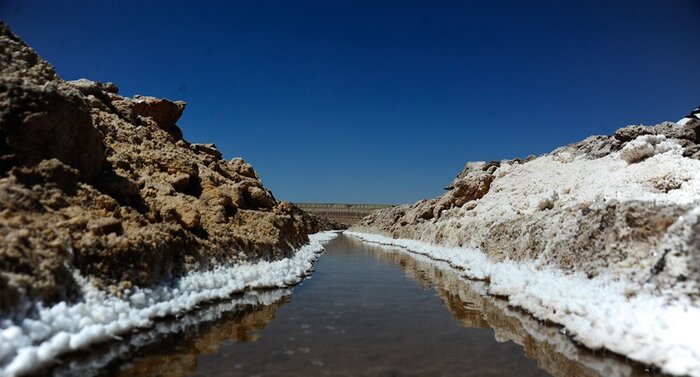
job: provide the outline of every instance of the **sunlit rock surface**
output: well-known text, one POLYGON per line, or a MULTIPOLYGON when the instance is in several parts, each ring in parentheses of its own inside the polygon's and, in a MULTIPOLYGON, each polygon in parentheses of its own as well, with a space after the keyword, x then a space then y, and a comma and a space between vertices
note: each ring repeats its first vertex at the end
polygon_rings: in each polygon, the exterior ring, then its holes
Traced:
POLYGON ((221 264, 249 260, 275 260, 291 255, 294 249, 308 242, 308 234, 335 226, 307 214, 287 202, 279 202, 263 184, 251 165, 239 158, 226 162, 214 144, 194 144, 186 141, 176 123, 185 108, 184 102, 141 96, 130 98, 120 96, 114 84, 85 80, 63 81, 49 65, 0 22, 0 240, 0 314, 20 316, 32 310, 35 303, 52 304, 63 300, 74 301, 80 298, 80 290, 73 274, 78 273, 97 286, 118 294, 135 286, 147 286, 197 270, 206 270, 221 264))

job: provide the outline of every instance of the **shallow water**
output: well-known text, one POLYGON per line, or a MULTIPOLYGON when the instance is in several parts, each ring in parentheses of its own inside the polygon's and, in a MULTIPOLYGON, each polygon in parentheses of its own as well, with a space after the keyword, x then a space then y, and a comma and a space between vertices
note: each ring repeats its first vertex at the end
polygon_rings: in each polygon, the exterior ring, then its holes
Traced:
POLYGON ((485 296, 483 284, 461 278, 458 272, 445 264, 394 248, 372 246, 342 235, 327 244, 325 253, 317 263, 314 274, 292 290, 281 290, 253 293, 205 308, 195 315, 160 323, 155 330, 135 334, 129 338, 99 347, 89 354, 73 355, 51 371, 55 374, 91 374, 135 376, 167 375, 228 376, 332 375, 337 376, 597 376, 648 376, 653 374, 614 355, 598 354, 579 348, 564 335, 558 327, 540 323, 526 314, 509 308, 503 300, 485 296))

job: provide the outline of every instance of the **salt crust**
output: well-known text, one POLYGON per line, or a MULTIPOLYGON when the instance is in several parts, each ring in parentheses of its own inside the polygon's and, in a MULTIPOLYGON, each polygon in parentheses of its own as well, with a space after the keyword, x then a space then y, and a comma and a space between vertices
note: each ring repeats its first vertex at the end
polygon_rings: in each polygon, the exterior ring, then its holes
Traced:
POLYGON ((644 201, 661 204, 693 205, 699 202, 700 192, 700 161, 681 156, 683 150, 675 141, 658 138, 652 140, 645 135, 628 143, 630 150, 636 150, 636 145, 642 145, 653 150, 653 155, 646 155, 643 161, 630 164, 622 157, 624 150, 598 159, 573 158, 569 161, 564 155, 545 155, 524 164, 503 164, 493 173, 497 177, 486 196, 476 201, 476 208, 454 208, 447 212, 456 212, 453 221, 459 221, 460 217, 472 217, 483 219, 484 226, 543 210, 542 201, 554 201, 559 207, 571 207, 586 203, 600 202, 605 200, 628 201, 644 201), (660 190, 653 184, 661 179, 667 179, 679 182, 678 187, 666 192, 660 190))
POLYGON ((631 141, 626 144, 620 153, 620 158, 630 163, 635 163, 654 155, 674 150, 680 150, 680 145, 674 141, 669 140, 668 141, 664 135, 642 135, 631 141))
MULTIPOLYGON (((683 149, 672 139, 655 139, 654 154, 632 164, 624 160, 619 152, 595 159, 571 156, 566 152, 545 155, 523 164, 502 163, 494 173, 495 179, 486 195, 461 207, 456 207, 443 211, 439 219, 408 225, 401 235, 429 243, 456 247, 462 245, 477 247, 485 241, 491 228, 495 225, 553 208, 558 211, 578 208, 583 205, 593 208, 606 206, 608 202, 647 202, 651 205, 668 205, 687 206, 689 210, 700 206, 700 161, 682 156, 683 149)), ((558 237, 571 237, 568 232, 553 234, 552 244, 560 244, 558 237)), ((372 225, 353 227, 357 230, 373 232, 372 225)), ((641 137, 634 140, 638 143, 648 143, 647 138, 641 137)))
POLYGON ((145 330, 136 332, 128 337, 128 341, 118 341, 113 343, 95 357, 91 356, 85 359, 71 360, 56 366, 51 370, 51 374, 56 377, 71 376, 97 376, 102 374, 105 368, 115 359, 167 338, 171 334, 181 333, 191 327, 201 324, 219 320, 226 313, 246 307, 270 306, 284 297, 292 294, 292 289, 288 288, 281 289, 245 291, 242 295, 214 303, 203 308, 190 312, 171 320, 156 321, 153 326, 145 330))
POLYGON ((449 248, 414 240, 389 238, 381 235, 346 231, 345 234, 359 238, 367 242, 402 247, 410 251, 449 263, 453 267, 463 270, 466 276, 473 279, 489 280, 489 294, 507 297, 509 304, 527 310, 536 318, 560 324, 573 339, 592 349, 607 349, 640 362, 658 366, 667 374, 700 376, 700 327, 696 325, 700 314, 700 307, 686 299, 670 300, 662 295, 643 293, 628 297, 632 284, 605 274, 590 279, 580 273, 566 273, 554 267, 539 265, 534 261, 516 262, 511 261, 493 262, 480 250, 469 248, 449 248))
POLYGON ((75 304, 59 303, 51 307, 39 308, 37 316, 17 320, 4 319, 0 323, 0 377, 15 376, 30 373, 50 364, 61 354, 86 348, 92 344, 116 338, 132 330, 153 326, 155 319, 179 315, 197 309, 198 305, 212 301, 225 299, 236 293, 240 293, 250 289, 279 288, 299 283, 312 270, 314 263, 323 250, 322 244, 336 237, 338 232, 321 232, 310 236, 310 242, 298 249, 293 257, 271 262, 248 263, 231 266, 222 266, 209 271, 191 273, 166 285, 153 288, 135 288, 121 298, 96 288, 85 279, 79 277, 82 286, 83 300, 75 304))

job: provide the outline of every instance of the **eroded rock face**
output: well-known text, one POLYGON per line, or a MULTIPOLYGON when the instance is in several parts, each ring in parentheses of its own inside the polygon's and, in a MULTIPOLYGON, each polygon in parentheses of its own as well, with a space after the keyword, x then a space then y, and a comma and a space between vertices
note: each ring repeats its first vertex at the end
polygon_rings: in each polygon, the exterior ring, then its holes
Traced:
POLYGON ((59 80, 51 66, 40 58, 27 46, 12 34, 4 24, 0 26, 0 36, 2 43, 0 61, 0 122, 0 169, 5 172, 15 166, 28 166, 35 165, 44 159, 57 158, 66 164, 77 169, 88 180, 94 179, 103 167, 104 159, 104 149, 99 132, 92 126, 90 109, 82 95, 71 86, 59 80))
POLYGON ((47 303, 76 298, 78 287, 73 274, 77 271, 101 287, 118 293, 134 285, 147 286, 189 271, 242 260, 275 259, 287 256, 293 249, 308 241, 307 234, 338 226, 310 216, 289 203, 277 201, 264 186, 250 164, 239 158, 227 163, 214 144, 192 144, 184 140, 176 123, 185 107, 184 103, 149 97, 122 98, 114 84, 81 80, 66 82, 60 79, 49 65, 0 23, 0 240, 0 315, 23 310, 22 302, 39 300, 47 303))
POLYGON ((591 277, 606 274, 636 283, 639 289, 670 290, 676 295, 698 296, 700 249, 696 229, 700 229, 700 171, 698 129, 700 123, 692 119, 682 124, 667 122, 654 126, 630 126, 619 129, 612 136, 594 136, 535 158, 469 163, 440 197, 378 211, 353 226, 353 230, 383 234, 391 237, 415 239, 439 245, 478 248, 495 261, 512 260, 519 261, 534 260, 572 272, 582 272, 591 277))

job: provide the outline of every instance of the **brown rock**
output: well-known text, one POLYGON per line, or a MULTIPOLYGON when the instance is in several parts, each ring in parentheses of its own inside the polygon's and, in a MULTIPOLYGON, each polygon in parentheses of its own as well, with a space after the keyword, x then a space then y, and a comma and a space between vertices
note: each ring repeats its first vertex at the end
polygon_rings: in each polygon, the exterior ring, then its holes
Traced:
POLYGON ((57 159, 52 159, 48 160, 43 160, 35 166, 28 167, 24 166, 15 168, 10 172, 21 183, 28 187, 35 185, 45 185, 54 184, 63 191, 67 192, 74 190, 80 179, 80 173, 76 170, 66 165, 57 159))
POLYGON ((181 132, 175 124, 185 107, 184 103, 146 97, 122 98, 113 84, 81 80, 66 83, 57 77, 52 67, 25 45, 0 22, 0 241, 0 314, 11 313, 24 298, 49 304, 57 301, 78 299, 79 288, 73 274, 74 269, 103 289, 117 290, 134 285, 147 286, 198 269, 212 268, 220 263, 232 263, 241 259, 280 258, 288 256, 293 249, 308 241, 308 234, 336 226, 307 214, 290 204, 279 205, 273 195, 266 189, 251 166, 240 159, 227 163, 213 144, 191 144, 181 138, 181 132))
POLYGON ((6 170, 13 165, 29 166, 38 164, 41 160, 55 158, 66 164, 79 170, 82 176, 89 181, 94 180, 104 165, 104 149, 99 132, 93 127, 90 114, 90 109, 82 96, 76 91, 64 85, 29 85, 11 76, 0 76, 0 149, 6 170))
POLYGON ((88 225, 88 229, 95 235, 106 235, 112 233, 121 234, 123 230, 121 221, 117 219, 111 217, 107 217, 98 219, 92 222, 88 225))
POLYGON ((9 27, 3 22, 0 22, 0 54, 0 77, 7 78, 12 77, 21 79, 29 83, 40 85, 57 78, 54 68, 48 63, 37 55, 34 51, 10 31, 9 27), (21 77, 17 74, 21 72, 21 77))
POLYGON ((217 160, 221 160, 222 156, 221 152, 217 149, 216 145, 212 143, 206 144, 198 144, 194 143, 189 146, 197 152, 207 154, 213 157, 217 160))
POLYGON ((181 116, 186 104, 182 101, 173 102, 169 100, 146 96, 142 96, 136 95, 132 101, 137 115, 152 118, 158 126, 164 129, 172 127, 181 116))
POLYGON ((80 80, 67 81, 68 84, 77 89, 85 96, 108 97, 104 94, 106 93, 118 94, 118 89, 114 83, 109 82, 105 83, 83 79, 78 79, 80 80))
POLYGON ((179 192, 184 192, 187 188, 192 180, 189 174, 182 173, 178 173, 170 178, 170 182, 175 190, 179 192))
POLYGON ((621 128, 615 132, 614 136, 618 141, 627 142, 633 140, 639 136, 646 135, 663 135, 669 138, 696 142, 696 133, 692 125, 679 126, 677 123, 665 122, 655 126, 650 126, 634 125, 621 128))
POLYGON ((252 208, 257 209, 270 209, 274 207, 277 203, 275 199, 269 191, 262 188, 253 186, 249 188, 244 194, 244 199, 248 205, 252 208))
POLYGON ((230 161, 230 164, 236 173, 242 176, 255 179, 259 179, 257 174, 254 170, 251 164, 247 163, 241 157, 236 157, 230 161))
POLYGON ((187 229, 191 230, 199 228, 200 224, 201 216, 197 210, 191 206, 185 205, 181 205, 174 208, 178 221, 187 229))

